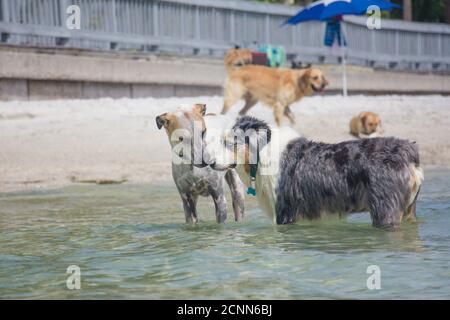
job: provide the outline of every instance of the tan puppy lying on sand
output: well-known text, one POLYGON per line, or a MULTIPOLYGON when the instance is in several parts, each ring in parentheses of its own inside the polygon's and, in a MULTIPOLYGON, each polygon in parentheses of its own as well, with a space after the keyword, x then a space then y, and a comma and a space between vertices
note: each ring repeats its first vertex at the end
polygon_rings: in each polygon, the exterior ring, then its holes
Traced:
POLYGON ((273 68, 256 65, 247 65, 230 71, 226 79, 224 87, 224 105, 221 113, 224 114, 240 99, 244 99, 246 103, 244 107, 238 114, 245 115, 249 109, 259 101, 273 108, 276 124, 280 126, 283 116, 286 116, 292 124, 296 122, 289 106, 293 103, 314 92, 321 92, 328 83, 323 74, 319 69, 311 68, 300 70, 296 70, 281 68, 273 68))
POLYGON ((366 112, 362 112, 358 115, 352 118, 349 124, 351 134, 359 138, 368 138, 377 137, 382 135, 384 131, 381 126, 381 121, 380 117, 376 114, 367 110, 366 112))

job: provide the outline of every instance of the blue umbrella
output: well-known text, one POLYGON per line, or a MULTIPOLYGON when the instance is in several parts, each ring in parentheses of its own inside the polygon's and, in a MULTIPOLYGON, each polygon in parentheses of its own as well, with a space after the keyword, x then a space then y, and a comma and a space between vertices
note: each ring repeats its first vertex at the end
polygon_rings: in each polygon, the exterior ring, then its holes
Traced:
POLYGON ((378 6, 382 10, 390 10, 394 8, 402 8, 399 5, 381 0, 321 0, 313 3, 299 11, 296 15, 287 20, 284 24, 289 24, 294 25, 302 22, 316 20, 322 21, 327 20, 333 17, 347 14, 354 15, 361 15, 366 13, 368 7, 374 5, 378 6))
MULTIPOLYGON (((321 0, 312 3, 301 10, 294 16, 284 22, 284 25, 288 24, 293 25, 303 22, 310 21, 324 21, 347 14, 352 15, 360 15, 365 14, 370 6, 378 6, 380 10, 390 10, 394 8, 402 8, 399 5, 381 0, 321 0)), ((345 54, 342 58, 343 74, 343 95, 347 96, 347 83, 345 61, 345 54)), ((345 47, 345 39, 343 42, 345 47)))

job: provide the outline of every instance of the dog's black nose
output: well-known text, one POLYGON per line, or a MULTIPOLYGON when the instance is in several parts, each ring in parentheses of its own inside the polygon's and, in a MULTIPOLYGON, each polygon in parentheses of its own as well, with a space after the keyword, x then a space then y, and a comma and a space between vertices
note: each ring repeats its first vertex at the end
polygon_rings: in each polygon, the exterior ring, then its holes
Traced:
POLYGON ((210 167, 214 170, 221 171, 225 171, 230 169, 234 169, 237 165, 235 163, 227 165, 218 165, 214 162, 215 163, 210 164, 210 167))
POLYGON ((164 120, 160 117, 162 116, 157 116, 156 119, 156 124, 159 130, 160 129, 164 126, 164 120))
POLYGON ((209 165, 203 162, 199 164, 194 164, 195 167, 199 168, 203 168, 209 165))

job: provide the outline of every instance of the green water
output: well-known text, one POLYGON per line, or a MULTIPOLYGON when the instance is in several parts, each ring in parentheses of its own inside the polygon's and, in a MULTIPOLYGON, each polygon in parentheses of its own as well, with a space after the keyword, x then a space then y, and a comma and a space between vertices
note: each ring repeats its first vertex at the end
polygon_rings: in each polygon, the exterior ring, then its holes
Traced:
POLYGON ((399 298, 450 299, 450 171, 426 171, 426 181, 418 201, 419 224, 403 225, 400 232, 386 232, 371 228, 368 214, 354 215, 345 220, 331 220, 311 223, 305 222, 289 226, 272 226, 253 201, 247 202, 247 214, 244 222, 218 225, 214 222, 213 206, 207 198, 200 202, 200 224, 196 226, 185 225, 179 197, 172 184, 157 186, 132 186, 128 185, 98 186, 89 185, 39 192, 0 194, 0 298, 43 299, 145 298, 222 299, 265 298, 286 299, 329 298, 399 298), (66 286, 66 268, 75 264, 81 268, 81 290, 69 290, 66 286), (378 265, 381 270, 381 290, 367 290, 368 265, 378 265))

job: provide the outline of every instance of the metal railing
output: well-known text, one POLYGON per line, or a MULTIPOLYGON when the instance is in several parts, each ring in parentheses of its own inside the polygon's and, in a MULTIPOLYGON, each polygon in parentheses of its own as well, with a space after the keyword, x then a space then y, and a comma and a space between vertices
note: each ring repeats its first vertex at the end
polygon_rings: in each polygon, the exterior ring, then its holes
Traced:
MULTIPOLYGON (((253 43, 279 45, 285 46, 287 54, 292 58, 310 62, 336 62, 338 58, 333 55, 331 50, 323 45, 325 23, 309 22, 294 26, 280 26, 284 21, 299 10, 295 7, 255 3, 244 1, 205 0, 0 0, 0 26, 1 42, 18 45, 53 46, 90 49, 155 51, 188 54, 222 56, 224 51, 234 45, 248 46, 253 43), (81 8, 81 30, 70 30, 66 27, 67 7, 74 4, 81 8)), ((350 62, 361 65, 394 69, 435 70, 450 70, 450 26, 441 24, 412 23, 383 19, 381 30, 368 30, 364 17, 347 17, 345 21, 348 46, 347 54, 350 62)))

